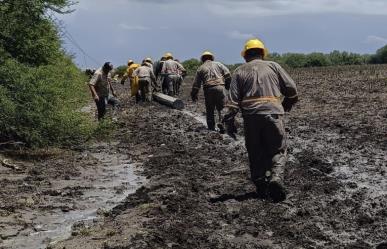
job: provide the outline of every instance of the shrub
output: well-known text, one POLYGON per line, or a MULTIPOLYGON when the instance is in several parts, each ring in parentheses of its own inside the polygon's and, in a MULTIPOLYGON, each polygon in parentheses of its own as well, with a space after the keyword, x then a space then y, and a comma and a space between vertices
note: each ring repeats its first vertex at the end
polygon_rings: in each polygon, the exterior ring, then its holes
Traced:
POLYGON ((52 65, 48 65, 37 67, 30 67, 22 64, 13 59, 7 59, 0 67, 0 140, 4 141, 13 140, 24 142, 28 146, 68 145, 80 142, 90 135, 92 126, 91 122, 81 113, 76 111, 85 104, 88 99, 86 96, 87 92, 84 83, 85 79, 81 71, 75 67, 69 58, 63 58, 52 65))
POLYGON ((183 62, 182 64, 187 71, 187 74, 190 75, 195 75, 198 68, 200 67, 201 63, 199 60, 192 58, 194 59, 190 59, 183 62))

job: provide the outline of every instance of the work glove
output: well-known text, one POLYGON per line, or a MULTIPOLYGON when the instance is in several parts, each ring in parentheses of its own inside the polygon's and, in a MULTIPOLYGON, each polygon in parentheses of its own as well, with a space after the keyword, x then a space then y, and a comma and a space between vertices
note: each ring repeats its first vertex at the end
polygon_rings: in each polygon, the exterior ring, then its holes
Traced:
POLYGON ((298 101, 298 97, 293 98, 289 98, 285 97, 282 103, 282 105, 284 109, 285 112, 290 112, 294 104, 298 101))

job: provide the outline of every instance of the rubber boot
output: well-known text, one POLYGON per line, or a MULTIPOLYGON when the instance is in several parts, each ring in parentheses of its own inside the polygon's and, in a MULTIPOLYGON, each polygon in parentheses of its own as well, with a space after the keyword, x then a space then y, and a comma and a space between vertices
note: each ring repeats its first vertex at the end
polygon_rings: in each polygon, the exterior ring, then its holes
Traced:
POLYGON ((273 161, 275 162, 273 166, 271 172, 271 176, 269 172, 267 176, 270 175, 268 189, 269 195, 273 202, 281 202, 285 200, 286 200, 286 190, 284 186, 284 180, 283 182, 284 172, 284 168, 286 160, 286 156, 282 154, 279 154, 274 157, 273 161))
POLYGON ((208 130, 213 131, 215 131, 215 124, 211 123, 208 123, 208 130))
POLYGON ((217 126, 219 130, 220 135, 221 134, 225 134, 226 132, 226 131, 223 124, 222 123, 218 123, 217 126))
POLYGON ((262 179, 258 179, 253 181, 255 185, 256 189, 256 193, 257 193, 259 198, 263 198, 263 199, 267 198, 268 194, 268 183, 264 178, 262 179))

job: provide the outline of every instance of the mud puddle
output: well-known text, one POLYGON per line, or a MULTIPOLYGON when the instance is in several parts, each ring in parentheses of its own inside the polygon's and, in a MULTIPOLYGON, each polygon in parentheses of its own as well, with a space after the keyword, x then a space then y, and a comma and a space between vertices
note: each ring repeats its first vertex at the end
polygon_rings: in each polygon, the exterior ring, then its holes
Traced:
POLYGON ((71 189, 76 192, 72 197, 57 199, 53 197, 48 198, 46 205, 46 210, 41 208, 37 209, 20 211, 16 216, 21 220, 27 221, 25 227, 15 227, 15 225, 9 227, 6 229, 16 229, 19 231, 15 237, 11 237, 5 240, 0 243, 0 248, 19 249, 35 248, 38 249, 45 248, 49 245, 70 237, 73 225, 79 222, 92 223, 99 215, 103 215, 118 204, 128 195, 135 192, 144 182, 144 178, 138 175, 140 165, 131 163, 128 159, 126 155, 115 153, 113 154, 98 150, 99 145, 91 152, 84 152, 82 156, 96 159, 96 165, 92 170, 88 169, 82 169, 86 172, 81 172, 81 176, 70 180, 59 180, 54 183, 51 190, 51 196, 62 195, 63 189, 71 189))

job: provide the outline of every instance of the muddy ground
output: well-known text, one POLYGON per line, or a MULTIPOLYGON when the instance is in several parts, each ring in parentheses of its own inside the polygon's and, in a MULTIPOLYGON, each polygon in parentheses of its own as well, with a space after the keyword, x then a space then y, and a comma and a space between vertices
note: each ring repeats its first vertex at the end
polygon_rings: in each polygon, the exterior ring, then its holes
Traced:
MULTIPOLYGON (((133 100, 125 101, 123 110, 119 115, 114 141, 120 142, 115 146, 104 146, 105 153, 114 152, 126 156, 130 162, 141 164, 147 183, 108 212, 104 212, 93 223, 79 222, 73 227, 73 236, 67 241, 51 244, 49 248, 115 248, 275 248, 387 248, 387 152, 387 66, 370 67, 360 66, 336 68, 292 70, 291 74, 298 84, 301 100, 291 114, 286 116, 290 156, 286 172, 286 184, 290 194, 285 202, 278 204, 258 198, 254 192, 254 187, 249 180, 247 156, 241 135, 237 142, 224 135, 207 131, 202 122, 204 109, 202 97, 199 105, 189 102, 190 79, 186 80, 182 95, 187 104, 186 112, 168 109, 155 103, 135 106, 133 100)), ((1 184, 0 229, 8 218, 18 214, 20 210, 39 209, 35 202, 25 198, 25 203, 20 204, 15 200, 31 192, 50 190, 50 184, 58 179, 77 177, 78 167, 92 168, 92 159, 75 159, 90 148, 85 147, 78 152, 65 153, 41 160, 32 170, 24 170, 23 179, 6 180, 6 173, 1 172, 1 184), (33 183, 33 190, 23 185, 28 179, 33 183), (38 165, 58 165, 53 168, 38 165), (35 183, 38 176, 45 178, 35 183)), ((73 208, 77 208, 74 193, 62 201, 67 204, 75 201, 73 208)), ((28 220, 21 216, 21 225, 28 227, 28 220)))

